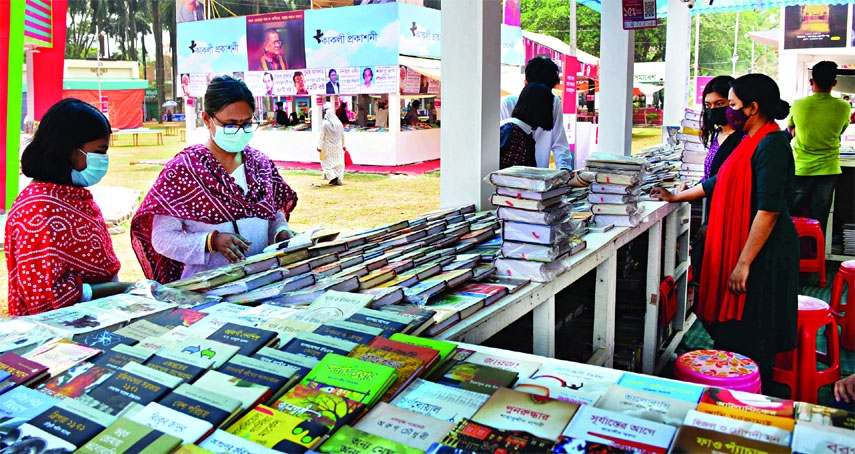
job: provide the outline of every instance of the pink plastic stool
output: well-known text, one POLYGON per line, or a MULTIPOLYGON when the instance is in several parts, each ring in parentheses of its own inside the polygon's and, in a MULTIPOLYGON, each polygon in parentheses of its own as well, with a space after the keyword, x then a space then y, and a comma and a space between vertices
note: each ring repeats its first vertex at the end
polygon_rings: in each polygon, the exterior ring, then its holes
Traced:
POLYGON ((731 352, 720 350, 697 350, 682 354, 677 358, 674 374, 676 379, 697 384, 753 393, 761 393, 761 383, 759 369, 756 363, 746 356, 731 352))
POLYGON ((840 360, 837 324, 828 304, 821 300, 799 294, 797 346, 793 351, 778 353, 773 371, 773 381, 788 385, 791 390, 791 399, 817 404, 818 390, 821 386, 831 384, 840 379, 840 360), (824 326, 827 340, 826 352, 817 351, 816 339, 818 332, 824 326), (827 365, 828 369, 820 371, 816 369, 817 360, 827 365))
POLYGON ((799 238, 808 237, 815 239, 817 251, 815 258, 801 258, 799 262, 799 272, 817 272, 819 275, 819 286, 824 288, 827 284, 825 254, 825 242, 823 233, 819 221, 813 219, 802 217, 792 217, 799 238))
POLYGON ((840 347, 850 351, 855 350, 855 260, 842 262, 832 284, 831 305, 833 315, 838 323, 842 328, 842 334, 840 340, 840 347), (844 302, 842 299, 844 283, 848 286, 847 297, 844 302))

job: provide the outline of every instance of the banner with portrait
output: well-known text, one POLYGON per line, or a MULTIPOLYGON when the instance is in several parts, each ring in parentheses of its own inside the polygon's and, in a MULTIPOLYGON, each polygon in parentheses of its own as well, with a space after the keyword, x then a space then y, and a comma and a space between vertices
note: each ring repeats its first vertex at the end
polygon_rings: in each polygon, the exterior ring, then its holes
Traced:
POLYGON ((246 17, 232 17, 214 20, 185 22, 177 24, 177 47, 178 73, 211 73, 226 72, 230 74, 236 71, 247 71, 247 64, 246 17))
POLYGON ((248 69, 252 71, 268 71, 306 68, 306 58, 304 40, 304 11, 291 11, 287 12, 256 15, 246 17, 247 53, 248 69))
POLYGON ((784 49, 831 48, 846 47, 848 12, 848 5, 814 5, 786 6, 784 14, 784 49))
POLYGON ((399 52, 398 41, 399 35, 397 14, 399 5, 392 3, 387 4, 368 5, 357 8, 333 8, 305 11, 304 20, 305 27, 304 36, 307 68, 354 67, 363 67, 367 65, 397 65, 399 52))
POLYGON ((370 93, 378 94, 393 93, 397 90, 398 78, 398 65, 393 65, 389 66, 373 66, 374 76, 374 86, 370 93))
POLYGON ((398 4, 400 33, 399 42, 400 54, 439 59, 441 55, 441 11, 407 4, 398 4))

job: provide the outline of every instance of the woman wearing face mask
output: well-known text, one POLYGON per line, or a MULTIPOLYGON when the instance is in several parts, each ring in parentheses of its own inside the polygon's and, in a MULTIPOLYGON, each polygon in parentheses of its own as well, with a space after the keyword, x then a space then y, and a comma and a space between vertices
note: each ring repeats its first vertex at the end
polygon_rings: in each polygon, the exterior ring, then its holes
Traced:
POLYGON ((32 140, 22 154, 21 163, 23 173, 34 180, 18 195, 9 212, 5 234, 5 252, 8 269, 9 291, 9 313, 16 316, 36 314, 125 291, 130 284, 117 282, 120 264, 113 250, 111 239, 101 212, 87 187, 96 184, 106 174, 108 166, 107 152, 111 130, 110 123, 96 108, 82 101, 69 98, 58 102, 46 112, 32 140))
POLYGON ((168 283, 200 271, 218 267, 242 260, 261 251, 269 244, 290 238, 293 234, 286 220, 297 203, 297 195, 283 180, 272 161, 262 153, 247 146, 257 125, 253 115, 255 108, 254 98, 244 82, 229 76, 217 76, 208 87, 204 99, 205 110, 201 115, 210 135, 205 143, 188 147, 180 152, 168 163, 155 182, 132 221, 131 228, 132 245, 146 277, 162 283, 168 283))
POLYGON ((787 202, 795 179, 795 165, 789 141, 773 120, 786 118, 790 105, 782 100, 776 82, 763 74, 750 74, 736 79, 729 94, 729 105, 735 110, 741 110, 747 117, 744 127, 745 137, 724 163, 716 176, 689 190, 673 194, 661 188, 651 189, 651 195, 670 202, 690 201, 714 192, 705 245, 704 266, 696 311, 715 342, 715 348, 740 353, 754 360, 760 368, 763 394, 770 394, 775 353, 792 350, 796 345, 796 335, 799 251, 797 234, 789 214, 787 202))

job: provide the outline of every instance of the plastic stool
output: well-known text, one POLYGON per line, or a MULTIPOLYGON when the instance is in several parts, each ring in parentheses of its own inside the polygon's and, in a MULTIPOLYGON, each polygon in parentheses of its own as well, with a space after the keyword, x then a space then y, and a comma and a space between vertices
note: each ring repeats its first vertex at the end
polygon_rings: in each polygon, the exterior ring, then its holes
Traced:
POLYGON ((841 348, 852 351, 855 350, 855 260, 852 260, 841 263, 832 285, 831 300, 831 307, 835 318, 837 322, 842 328, 842 333, 840 341, 841 348), (845 302, 842 299, 844 282, 848 285, 847 298, 845 302))
POLYGON ((761 393, 761 384, 759 368, 755 362, 746 356, 722 350, 697 350, 681 354, 677 359, 674 372, 675 379, 698 384, 754 393, 761 393))
POLYGON ((801 217, 792 217, 793 221, 798 234, 799 238, 806 237, 812 238, 816 241, 817 249, 816 257, 812 258, 801 258, 799 262, 799 272, 817 272, 819 275, 819 286, 824 288, 827 284, 825 257, 825 242, 823 233, 819 221, 813 219, 801 217))
POLYGON ((788 385, 791 390, 791 399, 817 404, 817 390, 824 385, 831 384, 840 379, 840 362, 837 324, 828 304, 816 298, 799 295, 797 347, 793 351, 778 353, 773 371, 773 381, 788 385), (816 350, 816 341, 818 330, 826 326, 827 354, 816 350), (827 365, 829 369, 817 371, 817 360, 827 365))

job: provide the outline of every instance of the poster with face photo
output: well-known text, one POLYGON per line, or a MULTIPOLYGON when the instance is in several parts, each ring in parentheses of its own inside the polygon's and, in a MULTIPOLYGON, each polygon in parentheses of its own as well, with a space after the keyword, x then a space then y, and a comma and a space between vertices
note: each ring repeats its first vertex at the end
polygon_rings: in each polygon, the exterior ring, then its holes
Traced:
POLYGON ((338 75, 340 86, 340 94, 356 94, 360 93, 360 68, 356 67, 343 67, 338 69, 338 75))
POLYGON ((405 69, 403 94, 418 94, 420 86, 421 78, 420 74, 408 68, 401 66, 405 69))
POLYGON ((327 71, 322 68, 317 69, 307 69, 302 71, 304 89, 301 89, 299 83, 299 78, 295 72, 295 86, 296 94, 310 94, 314 95, 319 94, 323 95, 326 91, 327 71))
POLYGON ((784 44, 784 49, 831 48, 846 47, 848 11, 848 5, 802 5, 785 7, 784 27, 785 31, 784 44))
POLYGON ((202 73, 189 73, 189 79, 190 83, 189 88, 190 96, 194 97, 199 98, 203 97, 207 88, 207 81, 206 74, 202 73))
POLYGON ((306 67, 306 63, 304 39, 304 11, 292 11, 288 12, 246 16, 247 50, 248 69, 258 71, 268 71, 292 69, 302 69, 306 67))
POLYGON ((398 66, 373 66, 374 76, 373 90, 370 93, 379 94, 393 93, 397 90, 398 76, 398 66))
POLYGON ((360 93, 366 94, 375 93, 376 91, 374 72, 374 68, 370 66, 366 66, 361 69, 360 76, 360 93))
POLYGON ((275 81, 275 71, 250 71, 245 74, 245 82, 254 96, 275 96, 283 94, 283 87, 281 83, 279 87, 276 86, 275 81))

